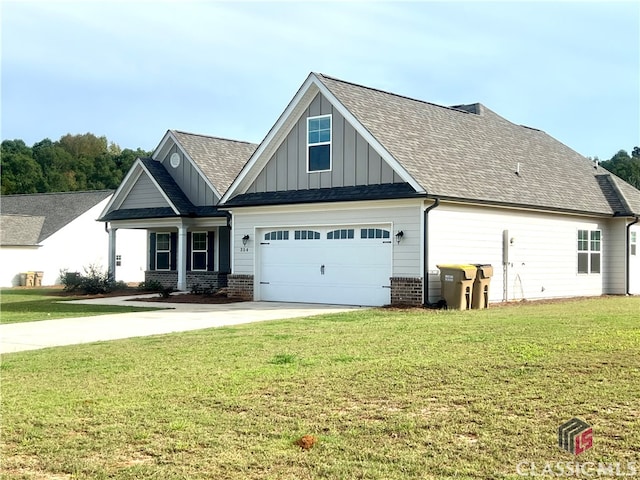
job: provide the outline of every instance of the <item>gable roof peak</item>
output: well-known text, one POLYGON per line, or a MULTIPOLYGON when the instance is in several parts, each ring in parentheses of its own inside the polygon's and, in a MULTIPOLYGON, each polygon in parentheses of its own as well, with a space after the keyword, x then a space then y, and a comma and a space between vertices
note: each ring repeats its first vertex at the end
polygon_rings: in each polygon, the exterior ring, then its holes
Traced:
POLYGON ((170 129, 169 131, 174 134, 179 134, 191 136, 195 137, 199 137, 214 140, 218 140, 226 142, 230 142, 243 144, 251 146, 252 145, 256 145, 251 142, 240 140, 226 138, 217 136, 202 134, 183 131, 182 130, 170 129))
MULTIPOLYGON (((356 83, 347 81, 320 73, 312 73, 321 81, 323 79, 340 83, 364 89, 373 92, 377 92, 397 98, 419 103, 465 114, 475 113, 457 107, 461 107, 465 105, 457 106, 446 106, 404 95, 356 83)), ((473 104, 474 105, 478 105, 482 107, 483 111, 488 109, 479 103, 473 104)))

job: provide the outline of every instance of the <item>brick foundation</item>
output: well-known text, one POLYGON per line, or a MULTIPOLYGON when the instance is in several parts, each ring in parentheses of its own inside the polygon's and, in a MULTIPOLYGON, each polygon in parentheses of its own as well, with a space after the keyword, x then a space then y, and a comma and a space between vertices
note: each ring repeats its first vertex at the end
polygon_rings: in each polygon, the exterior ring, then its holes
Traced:
POLYGON ((418 306, 422 305, 423 284, 421 278, 403 277, 391 277, 391 305, 409 305, 418 306))
MULTIPOLYGON (((192 271, 186 273, 187 288, 189 289, 197 284, 200 288, 209 288, 213 290, 217 290, 227 286, 227 273, 220 272, 200 271, 192 271)), ((176 288, 177 284, 178 276, 176 271, 145 271, 145 282, 154 281, 158 281, 166 288, 176 288)))
POLYGON ((252 301, 254 298, 253 289, 254 275, 229 274, 227 278, 228 286, 227 294, 229 298, 238 298, 247 301, 252 301))

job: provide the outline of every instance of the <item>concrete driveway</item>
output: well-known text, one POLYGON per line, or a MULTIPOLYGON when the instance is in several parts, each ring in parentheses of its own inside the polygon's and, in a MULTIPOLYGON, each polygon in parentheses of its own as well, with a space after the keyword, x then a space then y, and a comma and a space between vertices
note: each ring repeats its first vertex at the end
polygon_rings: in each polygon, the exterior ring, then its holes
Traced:
POLYGON ((125 313, 0 325, 0 354, 59 346, 186 331, 270 320, 293 318, 349 311, 360 307, 313 304, 306 304, 271 302, 245 302, 221 304, 151 303, 147 302, 125 301, 133 297, 119 297, 74 301, 74 303, 123 304, 130 306, 159 307, 171 308, 169 310, 125 313))

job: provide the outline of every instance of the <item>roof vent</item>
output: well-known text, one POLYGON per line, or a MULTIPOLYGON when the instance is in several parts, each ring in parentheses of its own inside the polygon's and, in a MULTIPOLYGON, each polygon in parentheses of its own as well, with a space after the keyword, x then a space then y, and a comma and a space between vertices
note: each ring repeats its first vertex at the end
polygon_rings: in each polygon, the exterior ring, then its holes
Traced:
POLYGON ((516 167, 515 174, 519 176, 520 174, 520 163, 519 161, 516 165, 516 167))
POLYGON ((478 103, 473 103, 475 104, 471 104, 455 105, 451 107, 451 108, 469 113, 475 114, 478 115, 482 115, 482 105, 478 103))

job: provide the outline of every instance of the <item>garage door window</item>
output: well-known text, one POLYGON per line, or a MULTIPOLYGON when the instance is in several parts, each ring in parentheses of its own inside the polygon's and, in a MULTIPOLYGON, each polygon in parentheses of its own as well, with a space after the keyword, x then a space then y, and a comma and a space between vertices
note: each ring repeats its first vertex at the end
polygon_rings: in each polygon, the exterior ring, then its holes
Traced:
POLYGON ((294 233, 294 239, 297 240, 319 240, 320 238, 320 233, 316 231, 304 230, 296 230, 294 233))
POLYGON ((276 230, 278 231, 273 231, 265 233, 264 239, 268 241, 271 240, 288 240, 289 238, 289 231, 287 230, 276 230))
POLYGON ((331 231, 327 233, 327 239, 331 239, 335 240, 342 239, 353 239, 354 237, 354 229, 341 229, 337 230, 331 231))
POLYGON ((361 229, 361 239, 390 239, 390 231, 382 229, 374 229, 361 229))

